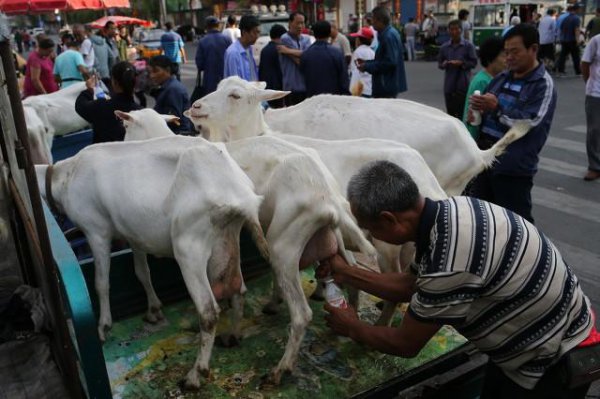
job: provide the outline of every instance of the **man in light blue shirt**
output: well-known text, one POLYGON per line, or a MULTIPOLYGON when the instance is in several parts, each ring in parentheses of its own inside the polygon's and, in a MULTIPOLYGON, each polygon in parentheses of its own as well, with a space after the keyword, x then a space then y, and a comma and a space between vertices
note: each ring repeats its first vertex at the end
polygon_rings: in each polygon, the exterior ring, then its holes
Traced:
POLYGON ((67 50, 63 52, 56 58, 53 71, 56 81, 60 84, 61 90, 78 82, 81 82, 88 79, 88 71, 82 55, 79 51, 80 42, 76 41, 72 34, 68 34, 63 36, 66 42, 67 50))
POLYGON ((309 36, 302 34, 305 24, 305 15, 299 12, 290 13, 289 21, 288 32, 281 37, 281 45, 277 47, 280 54, 280 64, 282 72, 282 76, 283 90, 292 91, 285 99, 286 106, 291 106, 299 103, 306 98, 306 88, 304 78, 299 67, 300 61, 303 51, 309 48, 311 44, 309 36))
POLYGON ((239 40, 231 44, 227 49, 225 53, 224 70, 224 78, 231 76, 238 76, 243 79, 249 81, 258 81, 258 71, 256 63, 254 59, 252 46, 256 41, 260 34, 260 23, 257 17, 250 15, 246 15, 241 18, 239 28, 241 32, 241 36, 239 40))
POLYGON ((555 43, 557 32, 556 24, 554 18, 556 11, 553 9, 548 9, 546 15, 541 19, 538 27, 538 31, 540 38, 540 47, 538 53, 539 58, 545 63, 547 69, 550 71, 553 67, 555 59, 555 43))
POLYGON ((165 25, 167 31, 160 38, 162 53, 169 58, 176 66, 174 73, 178 80, 180 80, 180 64, 187 62, 184 43, 180 35, 172 30, 173 27, 171 22, 167 22, 165 25))

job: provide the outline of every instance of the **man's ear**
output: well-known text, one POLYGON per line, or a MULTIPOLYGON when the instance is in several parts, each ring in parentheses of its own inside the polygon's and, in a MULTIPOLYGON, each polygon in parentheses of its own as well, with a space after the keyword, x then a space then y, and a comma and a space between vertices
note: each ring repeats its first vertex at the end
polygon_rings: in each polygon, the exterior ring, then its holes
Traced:
POLYGON ((384 211, 379 214, 379 221, 388 225, 394 225, 398 223, 398 220, 395 215, 391 212, 387 211, 384 211))

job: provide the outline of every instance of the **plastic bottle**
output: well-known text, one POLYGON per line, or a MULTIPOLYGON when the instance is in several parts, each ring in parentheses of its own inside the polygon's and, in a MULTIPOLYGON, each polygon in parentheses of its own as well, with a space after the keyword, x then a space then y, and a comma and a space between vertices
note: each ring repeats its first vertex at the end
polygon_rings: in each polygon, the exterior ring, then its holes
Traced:
POLYGON ((324 296, 326 301, 332 306, 344 309, 347 308, 347 303, 346 299, 342 290, 334 281, 333 277, 328 277, 323 280, 325 285, 324 296))
POLYGON ((97 84, 94 88, 94 98, 97 99, 106 99, 106 95, 103 89, 97 84))
MULTIPOLYGON (((473 119, 469 124, 473 126, 478 126, 481 124, 482 120, 481 112, 472 109, 471 111, 473 118, 473 119)), ((481 95, 481 93, 478 89, 473 92, 473 95, 477 95, 477 96, 481 95)))

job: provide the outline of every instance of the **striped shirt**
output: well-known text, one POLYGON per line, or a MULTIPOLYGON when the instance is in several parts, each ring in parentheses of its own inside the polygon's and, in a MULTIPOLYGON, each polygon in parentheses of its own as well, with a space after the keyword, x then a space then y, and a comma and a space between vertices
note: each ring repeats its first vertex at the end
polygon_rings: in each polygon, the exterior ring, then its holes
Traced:
POLYGON ((454 197, 449 199, 435 202, 427 199, 418 233, 416 262, 412 269, 417 276, 417 292, 413 295, 409 308, 410 314, 419 320, 452 325, 481 351, 489 355, 508 377, 525 388, 532 389, 548 367, 556 363, 561 356, 584 340, 592 328, 589 299, 583 294, 577 279, 556 248, 534 225, 510 211, 490 203, 469 197, 454 197))
POLYGON ((181 50, 185 46, 182 39, 180 35, 172 31, 168 31, 162 35, 160 40, 162 49, 164 53, 164 55, 170 58, 172 62, 177 63, 182 63, 181 50))

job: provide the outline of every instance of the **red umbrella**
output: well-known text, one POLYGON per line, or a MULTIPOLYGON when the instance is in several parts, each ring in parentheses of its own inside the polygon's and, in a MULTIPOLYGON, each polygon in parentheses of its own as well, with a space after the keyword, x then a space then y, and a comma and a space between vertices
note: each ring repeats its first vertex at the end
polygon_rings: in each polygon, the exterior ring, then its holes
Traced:
POLYGON ((139 25, 147 27, 152 25, 152 22, 136 18, 123 16, 105 16, 91 23, 90 26, 93 28, 103 28, 107 22, 112 21, 118 26, 125 25, 139 25))
POLYGON ((129 0, 0 0, 0 11, 9 14, 16 14, 35 13, 52 12, 57 9, 62 11, 67 10, 96 9, 101 9, 117 7, 122 8, 130 8, 130 4, 129 0))

